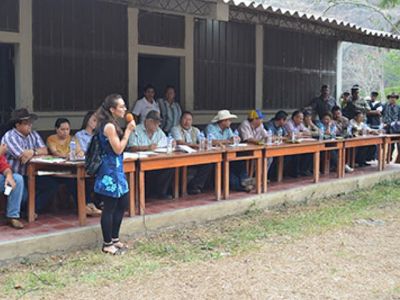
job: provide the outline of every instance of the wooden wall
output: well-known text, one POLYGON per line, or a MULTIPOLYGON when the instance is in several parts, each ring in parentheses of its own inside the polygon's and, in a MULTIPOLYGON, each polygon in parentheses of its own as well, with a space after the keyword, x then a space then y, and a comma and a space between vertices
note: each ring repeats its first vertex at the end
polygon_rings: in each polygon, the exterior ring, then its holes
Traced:
POLYGON ((33 0, 33 71, 34 109, 38 111, 74 111, 95 109, 108 94, 117 93, 127 96, 128 68, 127 8, 125 5, 93 0, 33 0))

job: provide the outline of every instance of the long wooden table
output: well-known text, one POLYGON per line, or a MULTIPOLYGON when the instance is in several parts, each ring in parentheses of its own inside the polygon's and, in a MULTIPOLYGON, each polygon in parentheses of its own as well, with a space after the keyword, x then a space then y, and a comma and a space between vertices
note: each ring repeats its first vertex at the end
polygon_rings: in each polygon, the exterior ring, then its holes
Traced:
MULTIPOLYGON (((55 172, 60 171, 67 171, 71 174, 49 175, 64 178, 72 178, 77 180, 77 201, 79 225, 82 226, 86 224, 86 213, 85 208, 86 206, 85 179, 89 177, 86 173, 85 169, 84 162, 67 162, 56 163, 32 160, 28 165, 27 171, 28 183, 28 222, 33 222, 35 214, 35 198, 36 176, 38 176, 38 171, 51 171, 55 172)), ((135 178, 136 164, 135 166, 136 159, 124 159, 124 172, 127 173, 127 178, 129 185, 129 215, 131 216, 135 215, 135 178)))
POLYGON ((259 195, 262 191, 262 181, 261 183, 262 175, 262 164, 263 152, 264 146, 252 145, 248 144, 247 146, 227 146, 223 155, 224 159, 224 168, 223 166, 224 174, 224 184, 223 195, 224 199, 229 199, 229 186, 230 182, 229 178, 230 170, 230 163, 236 161, 241 161, 256 160, 256 191, 259 195))
POLYGON ((179 168, 193 166, 204 164, 215 164, 215 194, 216 200, 220 200, 221 196, 221 166, 223 159, 223 154, 224 150, 220 149, 215 149, 217 150, 201 151, 191 154, 179 152, 175 152, 170 154, 164 154, 152 155, 147 157, 139 158, 137 163, 139 198, 139 213, 141 214, 145 213, 145 172, 148 171, 175 168, 174 198, 179 197, 179 168))
POLYGON ((335 151, 336 150, 338 154, 338 159, 336 169, 338 179, 339 178, 343 177, 345 165, 345 163, 343 163, 344 156, 343 152, 344 146, 344 139, 334 139, 329 140, 324 140, 323 143, 324 147, 321 151, 325 152, 325 156, 324 158, 323 165, 324 175, 325 175, 329 174, 330 168, 330 157, 331 151, 335 151))
MULTIPOLYGON (((346 161, 346 150, 353 149, 352 154, 350 162, 353 168, 355 164, 355 149, 359 147, 370 146, 378 146, 378 170, 381 171, 383 170, 384 160, 383 150, 385 141, 385 135, 379 136, 381 135, 369 135, 367 136, 363 136, 346 139, 344 140, 343 159, 343 165, 346 161)), ((345 174, 344 169, 344 164, 343 169, 342 178, 345 174)))
POLYGON ((283 179, 283 172, 284 156, 296 155, 305 154, 313 154, 313 171, 314 181, 316 184, 319 180, 320 154, 320 151, 324 150, 325 146, 323 141, 305 141, 298 143, 286 143, 269 145, 265 146, 264 158, 263 177, 263 191, 267 192, 268 171, 267 166, 269 158, 278 158, 278 182, 281 182, 283 179))

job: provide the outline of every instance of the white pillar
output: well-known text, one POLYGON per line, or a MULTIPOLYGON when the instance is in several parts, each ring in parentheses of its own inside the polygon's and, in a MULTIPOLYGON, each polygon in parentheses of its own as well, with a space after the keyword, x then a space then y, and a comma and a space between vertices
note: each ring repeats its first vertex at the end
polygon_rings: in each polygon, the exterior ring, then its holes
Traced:
POLYGON ((263 25, 256 25, 255 46, 256 56, 255 68, 256 66, 255 83, 255 108, 262 109, 263 107, 263 67, 264 69, 263 62, 263 57, 264 53, 263 49, 264 45, 264 34, 263 25))
POLYGON ((185 63, 184 74, 181 74, 181 78, 184 78, 184 106, 186 110, 193 111, 194 109, 194 17, 187 15, 185 18, 185 63))
POLYGON ((19 29, 20 33, 20 43, 16 45, 15 57, 16 63, 15 62, 16 102, 16 108, 25 107, 33 111, 33 91, 32 48, 32 0, 21 0, 20 3, 19 29))
POLYGON ((138 91, 138 19, 139 9, 130 7, 128 9, 128 90, 129 108, 131 108, 137 99, 138 91))
POLYGON ((343 43, 340 41, 338 41, 337 46, 337 57, 336 76, 336 96, 337 100, 339 100, 342 92, 342 81, 343 61, 343 43))

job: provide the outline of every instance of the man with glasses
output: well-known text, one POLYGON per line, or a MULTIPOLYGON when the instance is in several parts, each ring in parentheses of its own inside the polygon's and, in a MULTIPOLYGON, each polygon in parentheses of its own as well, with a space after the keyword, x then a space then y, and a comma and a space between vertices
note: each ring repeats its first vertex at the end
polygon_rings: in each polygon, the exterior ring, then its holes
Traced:
MULTIPOLYGON (((32 124, 37 118, 36 114, 31 114, 27 109, 24 108, 18 109, 13 112, 11 122, 13 124, 13 128, 5 133, 2 139, 1 143, 7 145, 7 151, 6 156, 13 172, 23 175, 25 180, 25 185, 27 185, 27 180, 26 171, 27 165, 31 159, 35 156, 48 154, 48 150, 39 134, 35 131, 32 130, 32 124)), ((52 199, 58 188, 58 184, 53 178, 46 176, 36 177, 36 211, 39 212, 43 211, 52 199)), ((25 191, 25 195, 27 195, 27 191, 25 191)))

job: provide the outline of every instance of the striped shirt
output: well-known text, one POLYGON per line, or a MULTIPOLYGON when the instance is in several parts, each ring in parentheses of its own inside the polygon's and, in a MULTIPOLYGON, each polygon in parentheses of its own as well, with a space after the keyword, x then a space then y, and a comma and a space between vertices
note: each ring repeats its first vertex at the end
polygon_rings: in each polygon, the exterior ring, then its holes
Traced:
POLYGON ((7 145, 7 154, 6 154, 8 162, 9 162, 14 173, 18 173, 22 175, 26 175, 26 165, 21 164, 20 157, 25 150, 31 150, 46 147, 41 137, 36 131, 32 131, 27 137, 23 135, 14 128, 5 133, 2 139, 1 143, 7 145))

